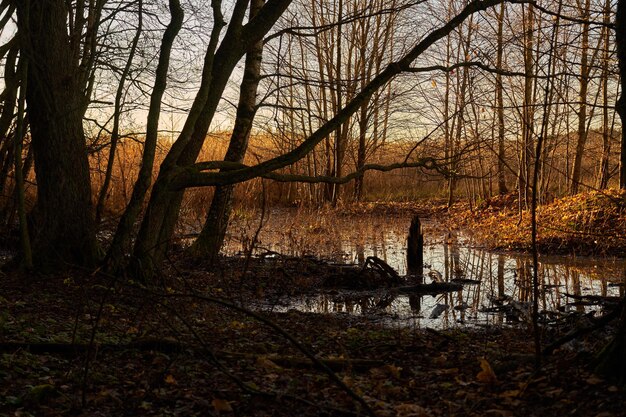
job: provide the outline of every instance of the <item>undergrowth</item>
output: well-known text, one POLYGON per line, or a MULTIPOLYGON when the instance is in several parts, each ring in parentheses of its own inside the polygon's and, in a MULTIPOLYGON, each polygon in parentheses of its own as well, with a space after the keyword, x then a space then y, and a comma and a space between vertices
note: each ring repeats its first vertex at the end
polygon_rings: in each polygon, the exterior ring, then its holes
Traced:
MULTIPOLYGON (((541 252, 549 254, 600 255, 626 256, 626 190, 609 189, 601 191, 592 191, 558 199, 551 203, 539 206, 537 214, 538 226, 538 245, 541 252)), ((485 246, 494 249, 521 251, 529 250, 531 246, 531 214, 529 208, 520 212, 518 201, 512 194, 488 200, 475 210, 459 207, 450 212, 448 222, 455 227, 469 230, 476 241, 485 246)))

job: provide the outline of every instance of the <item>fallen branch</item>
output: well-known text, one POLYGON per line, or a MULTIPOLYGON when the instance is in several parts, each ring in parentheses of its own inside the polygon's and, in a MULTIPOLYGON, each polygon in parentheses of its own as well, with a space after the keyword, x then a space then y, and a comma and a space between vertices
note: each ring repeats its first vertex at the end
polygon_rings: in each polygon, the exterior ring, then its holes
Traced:
POLYGON ((573 330, 555 341, 543 349, 542 354, 544 356, 552 354, 557 348, 568 342, 584 335, 600 329, 618 317, 621 311, 621 307, 616 309, 599 318, 593 325, 573 330))
POLYGON ((594 304, 604 304, 608 303, 613 304, 619 303, 622 297, 616 296, 609 296, 587 295, 579 295, 564 293, 563 296, 576 300, 588 302, 594 304))
POLYGON ((397 291, 401 293, 418 294, 438 294, 446 292, 452 292, 461 290, 464 286, 462 284, 451 282, 433 282, 428 284, 417 284, 412 286, 400 287, 397 288, 397 291))

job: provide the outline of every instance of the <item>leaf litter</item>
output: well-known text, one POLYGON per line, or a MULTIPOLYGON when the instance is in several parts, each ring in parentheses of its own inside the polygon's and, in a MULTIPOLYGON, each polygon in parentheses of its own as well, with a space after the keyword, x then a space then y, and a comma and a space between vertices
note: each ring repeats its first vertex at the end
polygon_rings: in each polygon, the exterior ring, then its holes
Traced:
MULTIPOLYGON (((136 286, 115 284, 77 271, 71 285, 51 277, 6 276, 2 281, 2 330, 0 338, 0 414, 21 416, 198 415, 276 416, 365 415, 365 409, 283 337, 253 318, 224 307, 195 300, 171 299, 136 286), (115 307, 102 309, 101 317, 95 319, 101 303, 115 307), (96 323, 95 344, 88 345, 96 323)), ((581 341, 577 349, 563 348, 545 359, 543 369, 535 371, 528 328, 498 327, 438 331, 416 328, 389 328, 361 317, 332 314, 309 314, 291 311, 284 313, 263 313, 319 358, 331 362, 338 378, 379 416, 583 415, 588 416, 622 415, 626 405, 623 390, 589 371, 588 365, 599 342, 597 334, 581 341)), ((233 289, 222 286, 222 291, 213 291, 210 275, 199 278, 169 278, 170 293, 185 289, 220 295, 233 289)))

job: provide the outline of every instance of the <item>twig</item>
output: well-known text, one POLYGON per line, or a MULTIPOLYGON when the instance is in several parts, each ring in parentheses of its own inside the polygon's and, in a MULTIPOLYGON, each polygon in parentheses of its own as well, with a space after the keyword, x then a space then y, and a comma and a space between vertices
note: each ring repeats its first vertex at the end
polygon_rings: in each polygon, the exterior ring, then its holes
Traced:
POLYGON ((154 295, 166 298, 189 298, 196 299, 220 305, 247 315, 268 326, 284 337, 290 342, 320 369, 326 373, 332 380, 352 398, 362 406, 370 416, 376 417, 375 413, 363 398, 357 394, 349 387, 325 364, 296 339, 281 327, 269 319, 262 316, 250 310, 221 299, 196 293, 190 294, 182 294, 178 293, 166 294, 158 294, 154 293, 154 295))
POLYGON ((621 311, 621 307, 624 302, 623 300, 619 307, 607 314, 599 318, 593 325, 574 330, 552 343, 543 349, 542 354, 544 356, 552 354, 554 350, 566 343, 579 337, 597 330, 605 326, 613 320, 618 317, 621 311))

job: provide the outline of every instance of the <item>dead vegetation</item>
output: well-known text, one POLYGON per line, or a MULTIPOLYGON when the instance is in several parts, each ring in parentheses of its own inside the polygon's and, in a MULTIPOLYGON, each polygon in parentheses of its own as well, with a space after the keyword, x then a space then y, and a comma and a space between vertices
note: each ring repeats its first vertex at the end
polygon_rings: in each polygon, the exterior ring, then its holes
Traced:
MULTIPOLYGON (((220 272, 206 272, 201 264, 179 261, 164 272, 162 289, 148 289, 102 276, 73 271, 66 277, 5 276, 2 282, 2 330, 0 338, 0 412, 10 415, 103 415, 153 415, 330 416, 369 415, 384 416, 466 416, 621 415, 625 406, 623 390, 588 371, 591 355, 608 335, 606 329, 557 348, 556 355, 544 357, 544 367, 536 371, 525 327, 477 329, 435 330, 379 325, 365 317, 323 314, 247 312, 238 303, 290 288, 307 289, 320 284, 313 262, 285 258, 268 269, 266 261, 247 266, 230 258, 220 272), (296 274, 308 265, 311 273, 296 274)), ((553 341, 573 328, 569 325, 545 330, 544 341, 553 341)))
MULTIPOLYGON (((626 256, 626 192, 615 189, 608 189, 601 191, 591 191, 555 200, 538 208, 538 249, 545 254, 560 254, 626 256)), ((471 231, 477 243, 493 249, 520 251, 530 251, 530 214, 528 210, 519 211, 518 200, 513 194, 487 200, 475 210, 457 207, 450 212, 447 220, 451 226, 471 231)))

